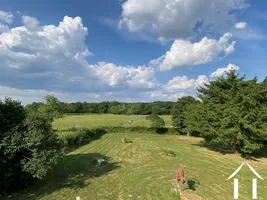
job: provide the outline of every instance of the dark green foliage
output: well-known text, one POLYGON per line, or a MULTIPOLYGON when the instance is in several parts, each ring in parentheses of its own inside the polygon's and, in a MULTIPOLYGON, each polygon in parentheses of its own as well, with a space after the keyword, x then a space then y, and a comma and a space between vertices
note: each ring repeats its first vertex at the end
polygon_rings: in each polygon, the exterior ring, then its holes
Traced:
POLYGON ((44 109, 37 108, 38 112, 33 110, 25 112, 24 107, 19 102, 6 98, 4 102, 0 101, 0 181, 1 192, 9 192, 23 188, 33 182, 35 178, 40 179, 46 176, 47 172, 61 159, 63 153, 61 140, 58 139, 57 136, 52 129, 53 112, 49 109, 42 108, 44 109))
MULTIPOLYGON (((106 113, 117 114, 129 114, 144 115, 155 114, 157 115, 170 114, 173 106, 174 102, 164 101, 160 101, 148 103, 130 103, 118 102, 114 101, 108 102, 93 103, 85 102, 79 102, 71 103, 57 102, 53 101, 54 96, 49 96, 48 100, 53 102, 54 108, 61 113, 95 113, 102 114, 106 113)), ((34 102, 31 104, 26 106, 27 111, 35 111, 37 110, 45 104, 43 103, 38 103, 34 102)))
POLYGON ((172 116, 173 114, 172 120, 174 127, 180 132, 184 134, 186 133, 185 115, 186 115, 188 107, 191 105, 197 104, 200 102, 190 96, 186 96, 179 99, 178 100, 174 105, 172 111, 172 116))
POLYGON ((153 114, 149 115, 146 117, 146 119, 151 121, 151 127, 154 128, 163 128, 165 125, 165 123, 163 119, 157 115, 153 114))
POLYGON ((266 107, 267 97, 267 82, 265 79, 262 83, 258 83, 256 77, 252 80, 245 80, 245 77, 238 77, 234 71, 228 72, 226 78, 222 77, 207 84, 203 87, 199 88, 198 91, 200 92, 199 97, 202 101, 201 107, 197 107, 197 113, 192 114, 193 112, 191 107, 191 121, 199 119, 198 123, 193 124, 188 121, 187 122, 189 129, 194 130, 198 130, 205 139, 206 141, 220 144, 226 147, 230 147, 233 152, 238 151, 246 154, 254 152, 262 148, 265 141, 267 141, 267 111, 266 107))
POLYGON ((103 128, 91 129, 83 128, 81 129, 77 129, 77 133, 76 134, 67 136, 63 138, 67 152, 73 149, 88 143, 94 140, 101 138, 101 136, 108 132, 103 128))

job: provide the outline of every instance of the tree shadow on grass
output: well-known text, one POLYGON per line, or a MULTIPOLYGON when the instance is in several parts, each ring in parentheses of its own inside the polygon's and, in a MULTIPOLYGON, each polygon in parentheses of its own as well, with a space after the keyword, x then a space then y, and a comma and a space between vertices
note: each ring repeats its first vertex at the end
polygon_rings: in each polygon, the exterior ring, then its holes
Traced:
POLYGON ((236 154, 228 147, 224 147, 221 145, 209 142, 203 141, 199 142, 201 143, 195 144, 191 144, 194 146, 196 146, 206 148, 212 151, 215 151, 221 153, 222 155, 231 154, 236 154))
MULTIPOLYGON (((192 144, 192 145, 201 147, 209 149, 209 150, 221 153, 223 155, 232 154, 236 154, 235 152, 231 151, 230 147, 225 147, 221 145, 213 143, 203 141, 198 144, 192 144)), ((258 161, 258 159, 263 158, 267 158, 267 147, 265 147, 260 150, 252 154, 240 154, 244 159, 249 160, 258 161)))
POLYGON ((90 184, 90 179, 104 175, 110 173, 115 169, 119 168, 118 163, 114 162, 110 162, 111 158, 97 153, 91 153, 89 154, 72 154, 65 156, 61 162, 54 168, 46 178, 46 179, 39 182, 34 186, 27 191, 25 195, 16 197, 11 199, 38 199, 63 188, 69 188, 71 189, 82 188, 90 184), (105 161, 101 164, 98 164, 97 160, 103 160, 105 161))

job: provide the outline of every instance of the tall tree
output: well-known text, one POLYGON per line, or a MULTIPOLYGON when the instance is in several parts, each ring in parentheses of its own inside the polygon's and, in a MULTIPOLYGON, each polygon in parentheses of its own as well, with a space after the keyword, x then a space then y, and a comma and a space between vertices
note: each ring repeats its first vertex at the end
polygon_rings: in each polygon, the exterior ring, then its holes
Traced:
POLYGON ((186 129, 185 120, 185 114, 187 110, 188 107, 193 104, 196 104, 200 101, 198 101, 194 98, 190 96, 186 96, 186 97, 179 98, 177 102, 174 105, 172 111, 172 121, 174 126, 178 131, 182 133, 186 133, 185 127, 186 129))
POLYGON ((227 72, 227 77, 222 77, 208 83, 198 89, 199 93, 199 97, 202 101, 204 109, 205 116, 203 116, 204 120, 202 126, 206 128, 202 135, 206 140, 222 144, 226 146, 230 146, 233 152, 237 151, 237 150, 243 153, 251 153, 258 150, 263 147, 263 143, 267 140, 267 111, 266 107, 267 97, 267 82, 266 78, 263 82, 259 83, 255 77, 253 80, 245 80, 245 77, 240 77, 233 71, 227 72))

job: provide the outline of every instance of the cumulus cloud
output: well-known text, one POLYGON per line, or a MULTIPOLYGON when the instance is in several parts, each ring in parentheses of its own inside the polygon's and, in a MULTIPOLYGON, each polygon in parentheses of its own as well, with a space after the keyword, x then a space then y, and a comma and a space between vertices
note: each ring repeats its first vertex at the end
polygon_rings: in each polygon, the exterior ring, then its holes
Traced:
POLYGON ((9 27, 6 25, 2 23, 0 23, 0 33, 7 32, 9 31, 9 27))
POLYGON ((87 65, 86 57, 93 54, 88 49, 84 42, 88 32, 87 28, 83 26, 81 18, 79 17, 74 18, 66 16, 58 26, 50 25, 40 27, 36 30, 29 29, 24 26, 12 28, 7 32, 0 34, 0 84, 5 86, 32 89, 45 89, 49 88, 54 91, 63 90, 79 90, 91 88, 94 83, 94 77, 92 77, 87 65))
POLYGON ((235 28, 238 29, 245 29, 247 27, 247 23, 245 22, 239 22, 235 24, 235 28))
POLYGON ((171 70, 177 67, 186 66, 199 65, 209 63, 222 56, 226 56, 232 53, 235 49, 235 41, 230 42, 231 37, 231 33, 226 33, 218 40, 214 39, 210 39, 206 37, 202 38, 202 40, 198 42, 192 43, 186 40, 175 40, 170 50, 166 52, 165 56, 161 65, 160 66, 160 71, 166 71, 171 70))
POLYGON ((119 27, 127 27, 132 32, 150 32, 158 34, 158 38, 161 40, 178 39, 182 38, 183 39, 192 36, 194 32, 217 31, 221 32, 226 30, 229 24, 234 24, 236 20, 235 14, 247 7, 244 0, 197 0, 199 1, 191 0, 138 0, 128 0, 122 4, 122 12, 119 27))
POLYGON ((210 78, 217 78, 221 77, 225 75, 225 72, 227 72, 231 70, 235 70, 238 71, 240 69, 239 66, 235 65, 230 63, 229 65, 228 63, 228 66, 224 68, 218 68, 215 72, 211 73, 210 78))
POLYGON ((196 79, 190 79, 186 76, 177 76, 175 77, 171 80, 165 85, 162 87, 168 91, 186 90, 187 89, 194 89, 198 87, 204 85, 202 84, 208 82, 208 77, 204 76, 206 75, 201 75, 196 79))
POLYGON ((5 23, 11 24, 13 21, 14 16, 13 15, 11 12, 7 12, 0 10, 0 21, 4 22, 5 23))
POLYGON ((22 16, 22 21, 26 28, 30 29, 34 29, 35 28, 39 25, 39 21, 35 18, 30 16, 22 16))
POLYGON ((89 67, 94 73, 96 77, 103 81, 110 86, 114 88, 125 88, 123 89, 130 88, 154 88, 156 87, 158 83, 155 77, 155 69, 150 67, 143 66, 135 67, 130 66, 126 67, 118 66, 114 64, 110 63, 100 62, 97 64, 93 65, 89 65, 89 67))
POLYGON ((27 103, 34 101, 39 101, 47 94, 53 94, 65 101, 105 101, 109 100, 128 101, 140 101, 173 100, 186 95, 195 95, 195 88, 207 81, 208 79, 204 74, 195 79, 190 79, 187 77, 175 77, 167 83, 163 84, 156 79, 159 69, 164 70, 172 69, 178 66, 203 64, 210 62, 219 57, 230 54, 234 49, 234 42, 230 42, 231 35, 227 33, 218 40, 212 39, 205 37, 199 42, 191 43, 185 40, 176 40, 169 51, 164 55, 151 61, 147 65, 141 66, 121 66, 111 63, 102 62, 88 65, 87 57, 93 55, 85 43, 85 39, 88 34, 88 29, 84 26, 80 17, 71 18, 67 16, 57 25, 39 25, 38 20, 33 17, 23 16, 22 19, 24 25, 19 27, 10 28, 0 26, 4 30, 0 35, 0 96, 9 96, 27 103))

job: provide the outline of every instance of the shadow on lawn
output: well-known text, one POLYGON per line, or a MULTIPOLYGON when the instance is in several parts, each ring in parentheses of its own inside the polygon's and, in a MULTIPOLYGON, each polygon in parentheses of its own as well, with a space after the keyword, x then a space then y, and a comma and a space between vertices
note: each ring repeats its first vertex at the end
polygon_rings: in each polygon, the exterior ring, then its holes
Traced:
POLYGON ((188 190, 195 191, 196 189, 200 184, 199 180, 198 180, 194 178, 191 178, 189 179, 185 182, 183 186, 184 188, 184 190, 188 190))
MULTIPOLYGON (((232 151, 231 151, 230 147, 222 147, 221 145, 207 142, 203 141, 198 144, 192 144, 192 145, 201 147, 209 149, 209 150, 218 152, 222 154, 223 155, 232 154, 236 154, 232 151)), ((257 159, 263 158, 267 158, 267 147, 260 149, 259 151, 252 154, 241 154, 241 156, 245 159, 249 160, 258 161, 257 159)))
POLYGON ((89 184, 90 184, 90 178, 98 177, 109 173, 113 170, 119 167, 118 163, 114 162, 110 162, 110 157, 105 156, 97 153, 93 153, 89 154, 71 154, 64 157, 64 158, 47 177, 45 180, 41 181, 29 190, 32 192, 27 192, 27 195, 19 196, 14 199, 38 199, 60 189, 65 188, 75 189, 76 188, 82 188, 89 184), (104 159, 106 163, 99 165, 95 163, 96 159, 104 159))

